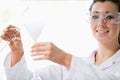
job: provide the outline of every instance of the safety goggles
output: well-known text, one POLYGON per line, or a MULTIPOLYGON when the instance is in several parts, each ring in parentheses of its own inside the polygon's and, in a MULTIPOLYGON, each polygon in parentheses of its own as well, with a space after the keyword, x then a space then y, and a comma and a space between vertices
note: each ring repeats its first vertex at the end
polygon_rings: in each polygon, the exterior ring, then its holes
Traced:
POLYGON ((90 14, 90 20, 92 23, 96 23, 97 24, 101 21, 103 21, 105 23, 116 24, 120 24, 120 12, 104 11, 91 11, 90 14))

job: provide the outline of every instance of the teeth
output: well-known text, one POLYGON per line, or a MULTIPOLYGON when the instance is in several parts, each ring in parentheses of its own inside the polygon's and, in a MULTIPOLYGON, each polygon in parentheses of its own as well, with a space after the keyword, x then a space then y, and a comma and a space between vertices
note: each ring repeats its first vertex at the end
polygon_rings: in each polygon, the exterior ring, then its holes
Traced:
POLYGON ((106 33, 110 31, 106 30, 97 30, 97 32, 102 33, 106 33))

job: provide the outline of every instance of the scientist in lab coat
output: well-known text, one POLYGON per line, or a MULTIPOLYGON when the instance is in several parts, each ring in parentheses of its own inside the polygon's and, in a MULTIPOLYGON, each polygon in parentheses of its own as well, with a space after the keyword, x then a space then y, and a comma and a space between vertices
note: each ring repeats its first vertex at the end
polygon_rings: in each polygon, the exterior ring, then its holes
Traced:
MULTIPOLYGON (((86 62, 82 61, 79 57, 74 56, 60 49, 51 42, 39 42, 33 45, 32 48, 31 55, 36 58, 33 59, 36 60, 49 60, 54 62, 58 64, 56 65, 51 66, 44 68, 46 69, 39 69, 37 74, 39 75, 35 76, 33 75, 36 73, 31 72, 27 67, 26 62, 24 56, 24 50, 22 46, 22 40, 18 39, 11 40, 9 45, 11 49, 11 51, 6 58, 4 63, 7 79, 8 80, 120 80, 120 0, 94 0, 90 8, 90 16, 91 28, 93 35, 98 42, 98 49, 94 51, 86 62), (34 56, 39 56, 37 57, 34 56)), ((1 37, 5 40, 7 40, 11 39, 15 37, 20 38, 20 34, 18 31, 16 36, 11 35, 7 35, 11 30, 14 34, 17 31, 13 29, 16 27, 12 26, 12 25, 5 29, 4 33, 1 37)))

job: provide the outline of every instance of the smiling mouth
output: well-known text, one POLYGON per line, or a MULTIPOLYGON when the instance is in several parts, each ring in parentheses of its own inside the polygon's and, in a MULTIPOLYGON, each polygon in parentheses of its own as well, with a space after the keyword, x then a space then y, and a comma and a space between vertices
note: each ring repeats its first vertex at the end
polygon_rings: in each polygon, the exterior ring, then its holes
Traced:
POLYGON ((109 30, 97 30, 95 31, 101 34, 109 33, 109 30))

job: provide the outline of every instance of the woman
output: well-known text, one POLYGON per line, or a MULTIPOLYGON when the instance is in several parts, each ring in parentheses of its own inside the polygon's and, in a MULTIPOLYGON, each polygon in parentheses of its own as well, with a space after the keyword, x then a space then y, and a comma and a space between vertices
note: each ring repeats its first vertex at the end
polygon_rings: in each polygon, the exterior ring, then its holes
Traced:
MULTIPOLYGON (((98 49, 94 51, 88 60, 88 62, 85 62, 83 61, 79 58, 69 54, 60 49, 50 42, 39 42, 32 46, 32 49, 31 54, 33 57, 38 56, 40 57, 34 58, 34 60, 49 60, 54 62, 58 64, 59 65, 51 66, 50 66, 44 69, 39 70, 39 79, 33 79, 36 80, 83 80, 119 80, 120 78, 120 53, 120 49, 119 51, 120 46, 119 43, 120 43, 119 39, 120 27, 120 0, 94 0, 90 8, 90 13, 91 29, 93 34, 95 38, 98 42, 98 49), (65 67, 61 67, 62 64, 65 67)), ((33 78, 34 74, 27 69, 24 58, 24 51, 22 47, 22 43, 21 40, 15 39, 16 40, 10 42, 11 53, 8 55, 5 61, 5 68, 8 80, 30 80, 33 78), (16 44, 19 46, 14 46, 16 44)), ((11 30, 10 28, 16 28, 13 26, 9 26, 5 32, 5 34, 11 30)), ((1 37, 6 40, 14 37, 8 37, 4 35, 1 37)), ((20 33, 19 32, 16 36, 16 37, 20 37, 20 33)))

